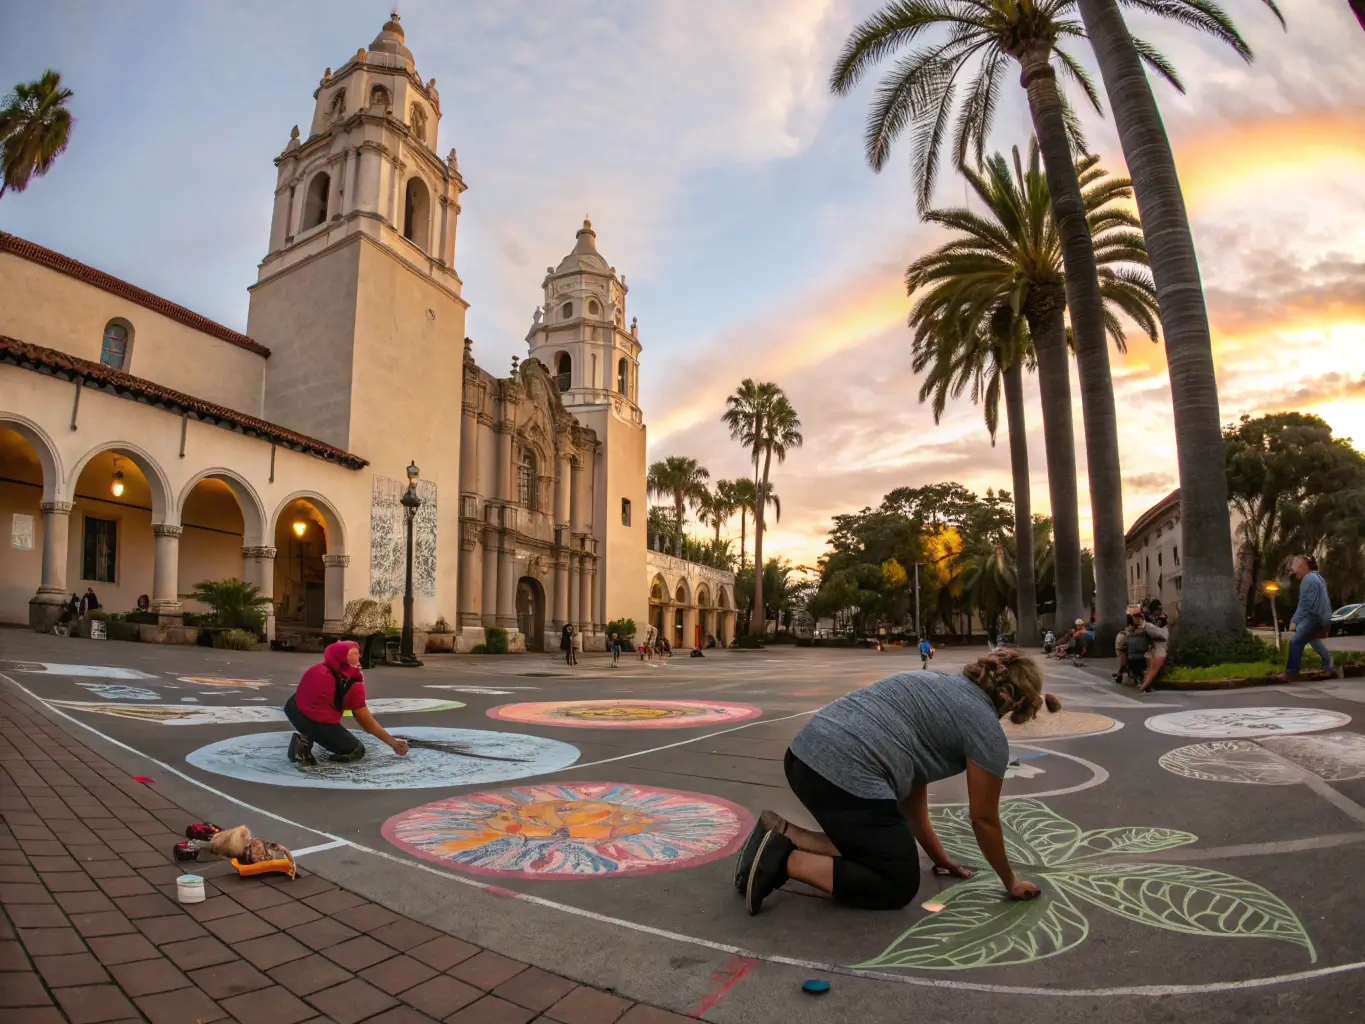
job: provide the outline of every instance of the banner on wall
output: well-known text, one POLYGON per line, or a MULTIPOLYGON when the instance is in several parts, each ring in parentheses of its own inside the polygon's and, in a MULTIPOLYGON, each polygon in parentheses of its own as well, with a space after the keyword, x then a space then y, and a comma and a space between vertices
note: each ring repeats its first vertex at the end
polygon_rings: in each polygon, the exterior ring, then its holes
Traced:
POLYGON ((34 548, 34 516, 26 514, 14 513, 12 524, 12 546, 13 550, 28 551, 34 548))
MULTIPOLYGON (((401 596, 404 588, 406 552, 404 510, 399 500, 407 486, 404 481, 377 475, 372 480, 370 596, 379 600, 401 596)), ((416 595, 435 597, 437 508, 437 484, 431 480, 418 480, 418 495, 422 500, 414 521, 413 587, 416 595)))

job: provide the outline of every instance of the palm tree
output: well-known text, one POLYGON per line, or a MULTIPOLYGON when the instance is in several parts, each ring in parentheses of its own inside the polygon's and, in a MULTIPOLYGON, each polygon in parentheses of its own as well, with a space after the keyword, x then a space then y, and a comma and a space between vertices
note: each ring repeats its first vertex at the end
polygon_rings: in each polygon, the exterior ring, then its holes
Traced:
POLYGON ((10 189, 20 193, 27 188, 32 177, 45 175, 57 158, 68 147, 73 119, 65 104, 73 95, 70 89, 61 88, 61 74, 48 68, 38 81, 17 84, 0 112, 0 196, 10 189))
POLYGON ((647 489, 651 496, 671 499, 674 505, 675 518, 674 551, 675 557, 681 558, 683 534, 687 505, 700 503, 706 493, 706 481, 709 477, 709 472, 691 457, 670 456, 651 465, 647 477, 647 489))
MULTIPOLYGON (((1056 539, 1058 615, 1071 619, 1082 614, 1079 530, 1066 332, 1063 320, 1063 253, 1036 144, 1030 146, 1027 171, 1016 148, 1012 168, 1000 153, 993 156, 980 174, 964 166, 962 172, 986 210, 981 216, 963 208, 924 211, 924 220, 956 230, 956 236, 910 265, 906 278, 910 293, 925 289, 909 318, 915 329, 914 368, 930 371, 920 391, 921 401, 932 395, 936 422, 950 396, 957 397, 971 383, 973 401, 985 401, 987 425, 994 439, 1000 394, 1004 394, 1009 423, 1016 506, 1029 504, 1027 450, 1023 445, 1022 368, 1036 360, 1040 384, 1049 486, 1056 539)), ((1156 340, 1155 292, 1146 271, 1143 238, 1135 216, 1115 204, 1132 196, 1128 180, 1109 176, 1092 156, 1079 163, 1088 223, 1098 261, 1105 329, 1121 351, 1126 345, 1120 310, 1156 340)), ((1025 622, 1025 569, 1020 581, 1019 636, 1032 636, 1025 622)), ((1016 535, 1024 539, 1032 530, 1030 507, 1027 520, 1016 519, 1016 535)))
MULTIPOLYGON (((749 517, 753 515, 756 503, 757 487, 755 481, 747 478, 737 478, 732 481, 723 481, 728 484, 735 510, 741 515, 740 562, 741 570, 746 565, 747 543, 747 522, 749 517)), ((774 514, 774 522, 780 522, 781 505, 779 496, 771 484, 765 492, 765 505, 772 507, 774 514)))
POLYGON ((719 544, 721 529, 735 511, 730 495, 729 481, 718 480, 712 489, 707 491, 704 498, 698 503, 698 518, 702 523, 713 526, 715 533, 715 541, 719 544))
MULTIPOLYGON (((980 166, 1010 59, 1019 65, 1034 130, 1040 144, 1065 270, 1064 287, 1080 377, 1100 600, 1098 629, 1107 635, 1122 628, 1126 588, 1122 494, 1116 416, 1097 267, 1073 151, 1085 152, 1080 122, 1058 88, 1053 62, 1080 87, 1093 108, 1100 110, 1099 94, 1083 68, 1059 44, 1085 35, 1081 24, 1070 16, 1078 0, 894 0, 854 30, 835 64, 830 86, 838 95, 848 93, 868 69, 895 50, 940 27, 948 31, 945 41, 911 52, 883 81, 871 109, 865 134, 866 155, 875 170, 883 167, 892 141, 909 125, 914 129, 917 194, 921 210, 930 205, 942 145, 956 105, 958 77, 973 63, 978 69, 955 119, 953 149, 960 166, 971 151, 980 166)), ((1133 6, 1178 20, 1218 36, 1224 31, 1211 0, 1126 0, 1133 6)), ((1140 58, 1158 74, 1171 80, 1176 75, 1169 61, 1148 43, 1137 43, 1140 58)))
MULTIPOLYGON (((770 472, 773 456, 781 465, 790 450, 801 446, 800 420, 781 388, 770 382, 756 382, 747 377, 727 400, 727 410, 722 419, 730 429, 731 436, 750 450, 756 473, 754 512, 755 536, 755 566, 763 566, 762 540, 770 472)), ((754 582, 755 595, 753 606, 759 612, 758 621, 751 623, 750 631, 760 636, 766 632, 763 595, 763 572, 756 572, 754 582)))
MULTIPOLYGON (((1156 102, 1142 67, 1141 47, 1129 34, 1116 0, 1078 0, 1078 7, 1098 63, 1117 128, 1149 246, 1167 356, 1174 417, 1186 559, 1183 565, 1181 626, 1184 631, 1239 633, 1244 629, 1236 587, 1220 411, 1202 283, 1175 162, 1156 102)), ((1249 63, 1253 54, 1221 11, 1213 7, 1207 14, 1219 20, 1223 38, 1249 63)), ((1283 18, 1272 0, 1265 1, 1283 25, 1283 18)))

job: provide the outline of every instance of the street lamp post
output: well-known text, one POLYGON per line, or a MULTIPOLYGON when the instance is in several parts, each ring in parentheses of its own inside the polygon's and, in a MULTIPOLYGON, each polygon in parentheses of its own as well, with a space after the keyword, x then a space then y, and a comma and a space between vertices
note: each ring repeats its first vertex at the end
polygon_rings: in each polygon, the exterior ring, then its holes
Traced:
POLYGON ((413 645, 413 536, 415 515, 422 502, 416 493, 419 474, 418 468, 413 461, 407 469, 408 486, 400 500, 404 508, 406 538, 405 583, 403 603, 403 617, 399 665, 406 667, 420 667, 423 663, 414 656, 413 645))
POLYGON ((916 562, 914 565, 915 574, 914 578, 915 594, 915 623, 917 639, 923 640, 924 636, 921 626, 920 599, 919 584, 919 569, 920 563, 916 562))
POLYGON ((1263 591, 1269 596, 1272 609, 1272 615, 1275 637, 1275 644, 1278 651, 1280 647, 1280 631, 1279 627, 1276 600, 1276 596, 1280 588, 1279 584, 1273 580, 1269 580, 1262 583, 1263 591))

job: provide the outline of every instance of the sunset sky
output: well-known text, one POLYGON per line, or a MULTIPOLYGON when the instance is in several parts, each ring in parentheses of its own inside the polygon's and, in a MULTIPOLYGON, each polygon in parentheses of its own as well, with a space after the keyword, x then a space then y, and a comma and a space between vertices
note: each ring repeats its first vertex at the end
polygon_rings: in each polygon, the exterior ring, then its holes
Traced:
MULTIPOLYGON (((592 217, 601 251, 629 280, 629 314, 640 318, 642 398, 653 457, 693 455, 718 478, 746 473, 746 460, 718 422, 726 394, 745 375, 775 380, 787 390, 802 419, 807 444, 774 473, 784 512, 766 549, 810 565, 822 550, 831 515, 877 503, 890 488, 954 479, 976 489, 1010 487, 1005 437, 992 449, 978 409, 961 402, 935 427, 910 368, 903 267, 941 237, 916 221, 905 143, 879 176, 862 159, 861 131, 874 80, 842 100, 828 94, 827 75, 843 38, 876 4, 862 0, 678 0, 456 4, 407 0, 400 9, 419 75, 437 78, 443 105, 439 153, 456 146, 466 183, 456 256, 478 360, 499 372, 521 354, 544 267, 559 262, 585 214, 592 217)), ((75 93, 73 144, 48 177, 0 201, 0 226, 162 294, 239 330, 246 326, 247 290, 267 241, 277 156, 295 124, 308 125, 319 76, 371 41, 389 11, 382 2, 48 4, 0 6, 0 89, 57 67, 75 93)), ((1225 420, 1280 409, 1312 410, 1365 445, 1365 37, 1344 0, 1295 0, 1285 32, 1260 4, 1229 4, 1258 58, 1249 68, 1226 49, 1176 26, 1139 19, 1134 29, 1168 53, 1185 77, 1187 96, 1156 87, 1186 191, 1208 295, 1225 420)), ((1128 355, 1114 355, 1128 523, 1175 485, 1175 457, 1163 349, 1134 336, 1128 355)), ((1030 131, 1021 89, 1002 102, 993 143, 1026 146, 1030 131)), ((1048 509, 1036 385, 1028 382, 1034 510, 1048 509)), ((1090 143, 1110 168, 1122 167, 1111 124, 1087 113, 1090 143)), ((940 206, 964 202, 963 182, 945 173, 935 196, 940 206)))

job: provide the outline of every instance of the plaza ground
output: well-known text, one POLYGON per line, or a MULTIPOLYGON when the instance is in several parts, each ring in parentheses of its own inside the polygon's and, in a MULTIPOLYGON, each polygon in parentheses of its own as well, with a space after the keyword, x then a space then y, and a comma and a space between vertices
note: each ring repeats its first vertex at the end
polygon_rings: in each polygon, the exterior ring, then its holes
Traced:
MULTIPOLYGON (((239 824, 300 851, 306 870, 399 914, 478 946, 640 1003, 714 1021, 1088 1021, 1098 1013, 1113 1021, 1352 1020, 1360 1011, 1365 942, 1354 922, 1364 887, 1354 871, 1365 835, 1365 767, 1350 760, 1365 687, 1352 681, 1196 695, 1158 692, 1142 698, 1105 680, 1103 666, 1047 665, 1048 683, 1070 710, 1112 718, 1108 731, 1077 737, 1016 739, 1017 774, 1005 782, 1005 797, 1026 798, 1039 830, 1020 840, 1046 850, 1059 830, 1098 835, 1090 899, 1059 896, 1062 869, 1050 861, 1033 874, 1048 895, 1031 912, 1059 914, 1057 929, 986 917, 982 959, 922 966, 898 965, 934 897, 951 885, 925 871, 918 899, 903 911, 876 913, 844 909, 793 883, 750 918, 731 885, 733 854, 715 855, 725 836, 680 831, 681 854, 642 874, 553 864, 554 878, 533 864, 501 875, 475 870, 403 814, 460 795, 549 786, 575 787, 580 796, 598 782, 639 795, 666 791, 674 809, 709 812, 736 827, 765 807, 812 824, 784 783, 781 755, 809 714, 842 693, 918 663, 912 652, 775 648, 648 663, 589 655, 572 670, 550 655, 430 658, 421 670, 380 667, 366 674, 370 698, 463 702, 462 707, 378 716, 396 734, 434 728, 512 734, 564 763, 538 775, 505 761, 485 761, 497 782, 464 775, 419 780, 423 788, 309 788, 283 761, 283 743, 265 768, 228 754, 206 759, 202 748, 238 737, 289 731, 284 723, 175 724, 72 709, 71 703, 266 708, 283 705, 310 656, 80 641, 6 630, 0 633, 0 687, 128 773, 154 777, 156 794, 221 825, 239 824), (1240 740, 1274 784, 1242 784, 1165 770, 1161 756, 1220 736, 1172 735, 1143 726, 1152 717, 1190 710, 1286 707, 1325 718, 1347 752, 1314 775, 1240 740), (677 728, 620 728, 593 719, 521 721, 486 714, 506 704, 586 700, 681 701, 722 706, 702 724, 677 728), (829 995, 805 997, 799 983, 812 976, 833 981, 829 995), (1205 923, 1191 928, 1174 908, 1182 902, 1205 923), (141 703, 109 685, 154 692, 141 703), (72 666, 103 666, 101 676, 72 666)), ((931 803, 941 807, 966 799, 960 780, 931 787, 931 803)), ((945 649, 933 667, 958 668, 977 651, 945 649)), ((366 758, 364 771, 390 771, 394 756, 381 749, 366 758)))

